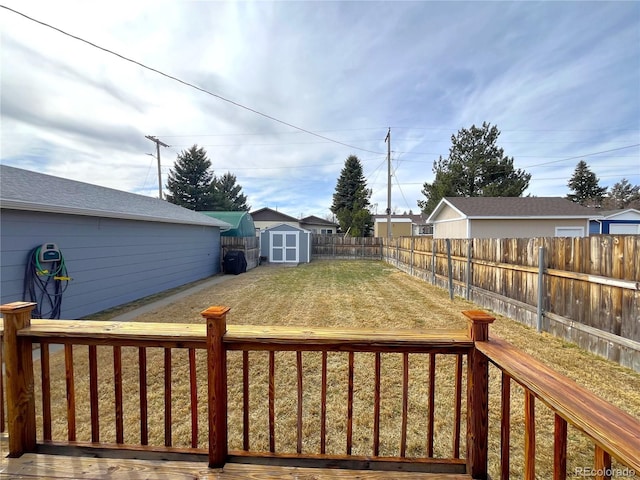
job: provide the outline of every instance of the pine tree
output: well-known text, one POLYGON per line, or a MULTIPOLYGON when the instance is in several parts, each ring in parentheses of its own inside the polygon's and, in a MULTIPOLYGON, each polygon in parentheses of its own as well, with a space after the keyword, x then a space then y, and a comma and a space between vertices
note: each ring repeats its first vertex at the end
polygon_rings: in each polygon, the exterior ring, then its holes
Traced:
POLYGON ((202 211, 211 210, 213 198, 210 190, 214 172, 210 171, 211 163, 207 156, 206 151, 194 144, 192 147, 180 153, 169 173, 167 187, 170 193, 167 197, 167 201, 192 210, 202 211))
POLYGON ((249 211, 251 207, 247 205, 247 197, 242 193, 242 186, 236 184, 236 176, 228 172, 220 177, 214 179, 212 183, 213 200, 213 210, 224 211, 249 211))
POLYGON ((338 179, 333 199, 333 203, 330 209, 336 216, 343 232, 348 232, 352 236, 366 236, 370 234, 373 223, 369 209, 370 205, 369 199, 372 191, 367 188, 362 166, 357 156, 351 155, 346 159, 345 164, 338 179))
POLYGON ((617 182, 611 187, 607 198, 612 205, 612 208, 619 209, 623 209, 639 202, 640 200, 640 186, 638 185, 633 186, 625 177, 621 181, 617 182))
POLYGON ((584 206, 589 206, 600 207, 607 189, 606 187, 600 187, 598 178, 589 168, 585 161, 581 160, 577 165, 572 176, 567 185, 574 193, 568 194, 566 198, 574 202, 584 206))
POLYGON ((433 172, 435 176, 433 183, 424 183, 422 192, 426 198, 417 202, 424 213, 431 213, 443 197, 449 196, 472 197, 480 196, 489 197, 520 197, 528 187, 531 175, 520 169, 515 169, 513 165, 513 157, 506 156, 503 149, 496 145, 500 132, 497 127, 484 122, 480 129, 474 125, 469 129, 462 129, 451 137, 452 144, 447 158, 440 157, 433 165, 433 172))

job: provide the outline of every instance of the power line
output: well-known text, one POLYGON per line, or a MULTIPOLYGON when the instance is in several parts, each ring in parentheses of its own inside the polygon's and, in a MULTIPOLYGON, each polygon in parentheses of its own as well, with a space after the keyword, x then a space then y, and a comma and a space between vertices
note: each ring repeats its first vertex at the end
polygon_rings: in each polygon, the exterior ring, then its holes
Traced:
POLYGON ((27 15, 4 5, 0 5, 0 7, 19 15, 29 20, 56 31, 64 35, 79 41, 131 63, 170 79, 218 99, 263 117, 294 129, 339 145, 358 150, 376 154, 383 153, 366 149, 339 141, 295 125, 232 100, 198 86, 174 76, 161 71, 106 48, 85 39, 69 33, 61 29, 27 15))

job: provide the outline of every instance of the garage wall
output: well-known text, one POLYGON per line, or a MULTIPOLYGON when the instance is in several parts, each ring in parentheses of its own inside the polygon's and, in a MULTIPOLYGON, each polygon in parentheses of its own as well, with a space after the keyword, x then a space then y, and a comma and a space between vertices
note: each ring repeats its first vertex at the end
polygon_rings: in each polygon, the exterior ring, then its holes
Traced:
POLYGON ((0 217, 0 240, 2 244, 0 262, 0 299, 2 304, 22 299, 23 282, 27 256, 31 249, 44 243, 56 243, 64 256, 69 274, 73 278, 63 296, 61 318, 74 319, 216 274, 220 269, 220 233, 218 227, 162 223, 10 210, 2 210, 0 217))

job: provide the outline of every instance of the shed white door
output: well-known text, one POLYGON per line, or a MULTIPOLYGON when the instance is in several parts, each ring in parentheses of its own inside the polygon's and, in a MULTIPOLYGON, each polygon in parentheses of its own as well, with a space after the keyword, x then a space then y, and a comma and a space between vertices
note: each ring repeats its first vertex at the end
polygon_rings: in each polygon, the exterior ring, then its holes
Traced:
POLYGON ((298 250, 299 242, 299 232, 270 232, 270 256, 269 261, 275 263, 299 263, 299 254, 298 250))

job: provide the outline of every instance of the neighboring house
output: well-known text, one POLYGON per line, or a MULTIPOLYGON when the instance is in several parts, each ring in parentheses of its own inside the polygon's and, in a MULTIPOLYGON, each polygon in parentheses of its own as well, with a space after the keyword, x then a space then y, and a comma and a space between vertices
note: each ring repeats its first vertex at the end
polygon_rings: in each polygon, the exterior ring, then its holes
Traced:
POLYGON ((442 199, 426 221, 434 226, 433 238, 512 238, 589 236, 589 219, 594 218, 593 210, 559 197, 448 197, 442 199))
POLYGON ((640 211, 632 208, 609 211, 599 211, 601 217, 590 219, 590 226, 589 230, 590 234, 640 234, 640 211))
POLYGON ((251 213, 255 226, 256 230, 263 230, 270 227, 284 224, 299 228, 300 228, 300 223, 298 219, 269 208, 264 207, 251 213))
MULTIPOLYGON (((433 235, 433 226, 427 222, 427 217, 424 215, 402 214, 404 215, 391 215, 391 237, 433 235)), ((373 215, 374 223, 374 237, 387 237, 387 214, 373 215)))
POLYGON ((316 216, 309 216, 303 218, 299 220, 299 226, 316 234, 336 234, 338 229, 338 225, 334 222, 329 221, 316 216))
POLYGON ((271 263, 284 263, 288 264, 309 263, 311 259, 311 232, 307 230, 287 224, 282 224, 269 227, 260 232, 260 255, 265 258, 271 263))
POLYGON ((255 237, 255 230, 256 228, 251 214, 245 211, 201 211, 202 214, 225 222, 229 224, 231 228, 222 230, 222 237, 255 237))
POLYGON ((227 223, 157 199, 11 167, 0 165, 0 300, 2 304, 23 300, 23 283, 30 252, 36 247, 45 244, 56 244, 62 253, 71 280, 62 296, 61 318, 75 319, 219 273, 220 269, 220 228, 230 228, 227 223))

